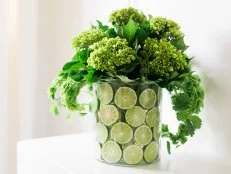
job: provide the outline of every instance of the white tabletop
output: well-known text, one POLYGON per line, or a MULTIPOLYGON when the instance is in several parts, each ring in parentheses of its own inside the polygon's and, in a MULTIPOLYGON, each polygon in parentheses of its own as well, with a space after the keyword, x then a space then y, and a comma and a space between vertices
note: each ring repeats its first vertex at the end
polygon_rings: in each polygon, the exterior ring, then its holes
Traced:
POLYGON ((147 174, 151 173, 160 174, 231 174, 231 166, 225 161, 217 157, 212 155, 193 152, 175 153, 169 156, 164 152, 162 152, 160 160, 154 164, 137 167, 124 167, 112 166, 95 160, 94 155, 94 137, 92 133, 85 133, 81 134, 63 136, 48 138, 37 139, 26 141, 22 141, 18 143, 18 174, 131 174, 147 174))

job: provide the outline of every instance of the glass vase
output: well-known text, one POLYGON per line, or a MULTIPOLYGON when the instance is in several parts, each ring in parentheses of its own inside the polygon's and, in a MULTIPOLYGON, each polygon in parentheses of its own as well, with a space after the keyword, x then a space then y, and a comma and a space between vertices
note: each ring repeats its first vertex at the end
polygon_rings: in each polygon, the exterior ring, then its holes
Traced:
POLYGON ((147 82, 143 83, 135 82, 127 83, 116 80, 111 81, 102 81, 98 83, 96 88, 97 104, 98 106, 95 114, 96 116, 96 139, 97 159, 103 162, 118 165, 143 165, 152 163, 158 159, 159 155, 161 124, 160 113, 161 93, 161 89, 155 82, 147 82))

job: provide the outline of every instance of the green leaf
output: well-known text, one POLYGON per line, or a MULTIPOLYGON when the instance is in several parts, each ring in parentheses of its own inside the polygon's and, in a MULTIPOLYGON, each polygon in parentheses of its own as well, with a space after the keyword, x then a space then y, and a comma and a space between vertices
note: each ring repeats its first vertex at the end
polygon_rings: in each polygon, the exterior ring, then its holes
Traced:
POLYGON ((55 95, 57 90, 56 86, 51 86, 53 87, 49 87, 48 92, 49 97, 53 100, 55 100, 55 95))
POLYGON ((128 78, 129 77, 122 75, 118 75, 120 76, 115 76, 118 77, 122 82, 126 83, 130 83, 135 81, 128 78))
POLYGON ((187 141, 188 140, 186 136, 182 135, 181 137, 180 135, 180 140, 181 144, 185 144, 187 141))
POLYGON ((193 125, 196 129, 200 129, 202 124, 202 120, 197 116, 196 117, 195 115, 191 117, 191 121, 193 125))
POLYGON ((126 25, 122 27, 123 31, 123 36, 129 41, 127 42, 131 42, 133 39, 135 35, 138 28, 139 24, 135 23, 131 18, 126 25))
POLYGON ((143 30, 147 32, 150 28, 150 23, 148 21, 144 21, 146 22, 142 22, 140 25, 140 28, 144 29, 143 30))
POLYGON ((186 45, 184 41, 184 37, 180 37, 180 38, 172 40, 171 42, 178 50, 182 50, 184 52, 189 46, 186 45))
POLYGON ((189 114, 186 112, 177 112, 177 120, 180 121, 184 121, 188 119, 189 118, 189 114))
POLYGON ((72 61, 73 61, 76 62, 74 61, 86 62, 88 57, 89 51, 88 49, 83 49, 85 50, 81 50, 77 51, 77 52, 72 59, 72 61))
POLYGON ((98 28, 102 30, 103 31, 107 31, 109 28, 110 27, 106 25, 102 25, 104 24, 100 21, 96 20, 98 24, 98 28))
POLYGON ((117 37, 117 35, 114 29, 115 28, 111 28, 107 30, 106 33, 110 36, 108 37, 113 37, 113 38, 117 37))
POLYGON ((169 132, 168 125, 163 124, 162 127, 162 132, 166 132, 164 133, 169 132))
POLYGON ((51 113, 55 116, 58 116, 59 114, 59 110, 57 106, 53 104, 51 105, 50 105, 49 109, 51 113))
POLYGON ((119 28, 115 28, 115 31, 118 36, 122 38, 124 38, 123 28, 121 27, 117 27, 119 28))
POLYGON ((183 110, 187 109, 190 104, 191 99, 189 95, 186 93, 179 93, 179 94, 172 96, 173 109, 177 111, 179 110, 183 110))
POLYGON ((124 74, 126 75, 134 70, 140 63, 139 64, 138 60, 136 60, 131 63, 122 67, 119 71, 118 69, 119 74, 125 75, 124 74))
POLYGON ((99 77, 98 76, 90 75, 92 74, 88 74, 84 76, 86 81, 89 83, 93 83, 98 81, 99 77))
POLYGON ((100 21, 97 20, 98 26, 98 28, 102 30, 103 31, 108 34, 109 37, 116 37, 117 36, 115 31, 114 28, 110 28, 109 26, 105 25, 100 21))
POLYGON ((148 35, 141 27, 140 29, 138 29, 135 36, 139 43, 141 43, 145 40, 147 39, 148 35))
POLYGON ((167 148, 168 154, 171 154, 171 145, 169 141, 167 141, 167 148))
POLYGON ((169 132, 168 125, 163 124, 161 130, 162 137, 169 137, 169 132))
POLYGON ((72 62, 68 62, 63 66, 62 70, 65 71, 69 70, 72 66, 77 64, 79 62, 74 61, 72 62))
POLYGON ((188 120, 187 119, 186 124, 187 128, 189 132, 190 136, 193 136, 195 132, 195 129, 192 123, 188 120))
POLYGON ((77 73, 68 77, 72 78, 74 81, 78 82, 82 80, 84 78, 81 74, 77 73))

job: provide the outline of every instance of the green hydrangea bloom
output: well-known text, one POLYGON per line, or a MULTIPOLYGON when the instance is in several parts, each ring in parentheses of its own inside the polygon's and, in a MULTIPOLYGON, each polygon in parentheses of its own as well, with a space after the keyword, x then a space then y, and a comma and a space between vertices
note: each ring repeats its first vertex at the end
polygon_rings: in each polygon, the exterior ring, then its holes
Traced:
POLYGON ((126 25, 131 17, 132 17, 133 21, 137 23, 141 23, 145 21, 147 21, 147 19, 145 15, 141 12, 140 13, 137 9, 130 7, 129 8, 125 8, 118 10, 115 11, 111 13, 111 15, 109 17, 109 21, 112 22, 113 25, 117 26, 121 26, 126 25))
POLYGON ((93 52, 91 52, 90 56, 88 59, 88 64, 97 70, 111 72, 109 73, 116 74, 117 70, 120 66, 131 63, 131 61, 135 59, 135 51, 131 48, 128 46, 128 42, 124 39, 117 37, 115 38, 105 38, 98 42, 93 45, 93 52))
POLYGON ((75 37, 73 38, 72 43, 72 47, 78 50, 78 49, 82 49, 87 48, 92 45, 96 42, 97 42, 104 38, 105 37, 109 36, 108 35, 102 31, 98 29, 94 28, 87 30, 81 33, 75 37))
POLYGON ((150 27, 151 33, 156 34, 161 36, 161 38, 165 38, 171 40, 171 39, 175 39, 179 38, 183 36, 183 34, 180 30, 180 26, 175 22, 162 17, 158 17, 154 18, 151 18, 149 22, 150 22, 150 27))
POLYGON ((167 78, 173 74, 173 73, 184 69, 187 64, 186 60, 186 56, 180 51, 175 48, 167 39, 162 39, 158 40, 158 39, 147 38, 145 41, 144 49, 141 53, 145 60, 143 64, 143 66, 147 68, 149 74, 152 74, 166 78, 167 78))

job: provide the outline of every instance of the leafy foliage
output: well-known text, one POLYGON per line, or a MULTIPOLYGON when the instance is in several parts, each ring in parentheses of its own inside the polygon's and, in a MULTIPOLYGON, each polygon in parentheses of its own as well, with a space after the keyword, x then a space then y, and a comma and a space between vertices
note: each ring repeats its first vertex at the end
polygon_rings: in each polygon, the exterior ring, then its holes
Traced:
POLYGON ((135 35, 139 25, 136 23, 131 19, 130 19, 128 23, 124 26, 121 27, 122 32, 121 36, 127 39, 128 42, 131 42, 133 39, 135 35))
POLYGON ((91 84, 97 81, 100 77, 100 72, 99 72, 87 64, 87 58, 89 55, 89 51, 87 50, 81 50, 76 53, 72 59, 72 61, 66 63, 63 67, 61 72, 59 72, 58 76, 53 82, 50 86, 48 90, 48 94, 49 96, 55 104, 54 106, 50 108, 51 112, 55 114, 56 116, 59 112, 58 111, 58 107, 60 106, 64 106, 70 111, 74 111, 76 110, 80 111, 84 111, 85 109, 83 105, 82 105, 77 102, 77 98, 79 94, 81 89, 87 84, 91 84), (59 91, 59 95, 57 97, 57 91, 59 91))
POLYGON ((175 46, 177 49, 182 51, 183 52, 189 47, 185 44, 184 39, 184 37, 181 37, 176 39, 171 40, 171 44, 175 46))
POLYGON ((114 29, 115 28, 110 28, 109 26, 105 25, 100 21, 97 20, 98 26, 98 28, 104 32, 110 37, 117 37, 116 33, 114 29))
POLYGON ((200 83, 200 78, 196 75, 191 74, 193 73, 189 73, 180 76, 175 80, 169 83, 166 89, 172 93, 173 93, 172 98, 173 109, 176 111, 177 118, 180 123, 178 130, 176 134, 171 133, 169 130, 167 125, 163 125, 162 129, 163 137, 167 137, 171 140, 173 144, 179 146, 187 141, 188 137, 189 136, 193 136, 195 133, 196 129, 200 129, 202 121, 197 114, 199 113, 201 109, 204 105, 203 101, 204 97, 204 91, 200 83))

